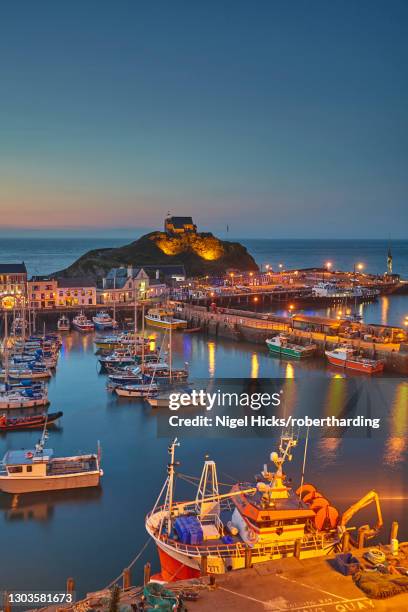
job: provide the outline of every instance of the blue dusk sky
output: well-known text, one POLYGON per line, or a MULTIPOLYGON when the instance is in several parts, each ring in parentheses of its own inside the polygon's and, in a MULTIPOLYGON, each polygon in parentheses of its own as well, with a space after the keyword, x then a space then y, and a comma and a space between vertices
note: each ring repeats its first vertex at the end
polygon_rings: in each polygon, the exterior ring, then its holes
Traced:
POLYGON ((165 213, 192 214, 201 229, 223 234, 228 223, 231 236, 276 238, 361 237, 407 238, 408 219, 408 2, 404 1, 221 1, 42 1, 14 1, 2 5, 0 31, 0 224, 3 234, 16 228, 104 233, 161 227, 165 213))

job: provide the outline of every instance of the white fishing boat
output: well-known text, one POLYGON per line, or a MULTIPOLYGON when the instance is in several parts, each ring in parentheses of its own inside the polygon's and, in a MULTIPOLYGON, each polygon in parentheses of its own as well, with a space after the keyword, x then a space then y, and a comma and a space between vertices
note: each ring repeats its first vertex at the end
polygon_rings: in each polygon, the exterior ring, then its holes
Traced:
POLYGON ((98 486, 103 472, 100 466, 100 453, 61 457, 54 457, 52 449, 44 448, 45 435, 33 450, 10 450, 6 453, 0 466, 0 491, 11 494, 20 494, 36 492, 64 490, 98 486))
POLYGON ((58 320, 57 325, 57 329, 59 332, 63 332, 71 330, 70 329, 70 322, 68 318, 64 315, 62 315, 58 320))
POLYGON ((95 328, 100 330, 107 329, 113 329, 118 327, 117 321, 112 318, 108 313, 104 311, 100 311, 92 318, 95 328))
POLYGON ((74 318, 72 322, 73 327, 77 330, 84 333, 89 332, 94 330, 94 323, 90 320, 89 320, 82 312, 75 317, 74 318))

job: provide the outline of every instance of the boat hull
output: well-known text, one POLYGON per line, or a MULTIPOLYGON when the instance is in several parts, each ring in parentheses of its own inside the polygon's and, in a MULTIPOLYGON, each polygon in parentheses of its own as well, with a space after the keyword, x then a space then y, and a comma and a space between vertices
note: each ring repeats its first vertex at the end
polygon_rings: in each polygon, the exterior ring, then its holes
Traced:
POLYGON ((179 329, 183 329, 187 327, 187 321, 178 320, 170 322, 170 321, 159 320, 154 318, 152 318, 147 315, 146 314, 145 319, 147 324, 151 326, 169 330, 179 329))
POLYGON ((328 362, 332 365, 338 367, 355 371, 367 374, 374 374, 383 372, 384 364, 380 362, 375 364, 369 364, 361 362, 357 362, 352 360, 340 359, 330 355, 327 355, 328 362))
POLYGON ((41 477, 27 477, 11 478, 8 476, 0 476, 0 491, 11 494, 18 494, 48 491, 66 490, 70 489, 94 487, 98 486, 100 482, 100 471, 98 471, 76 474, 61 475, 41 477))
POLYGON ((314 349, 305 349, 304 351, 300 351, 287 347, 281 347, 270 344, 267 343, 268 349, 271 353, 279 356, 292 358, 299 359, 307 357, 311 357, 314 353, 314 349))
POLYGON ((27 408, 45 406, 49 404, 48 398, 44 398, 40 399, 36 399, 16 401, 0 401, 0 409, 6 410, 27 408))

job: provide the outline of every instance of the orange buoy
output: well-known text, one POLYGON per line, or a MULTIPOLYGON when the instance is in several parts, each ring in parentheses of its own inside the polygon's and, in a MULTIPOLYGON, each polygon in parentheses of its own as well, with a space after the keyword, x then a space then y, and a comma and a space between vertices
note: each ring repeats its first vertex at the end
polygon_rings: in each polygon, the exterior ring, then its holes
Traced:
POLYGON ((309 504, 311 504, 316 498, 320 498, 323 497, 321 493, 316 490, 310 493, 309 493, 303 497, 303 502, 309 504))
POLYGON ((315 525, 318 531, 327 531, 336 528, 338 524, 339 520, 339 514, 336 508, 332 506, 328 505, 323 507, 318 510, 315 516, 315 525))
POLYGON ((312 502, 310 505, 311 509, 316 512, 322 508, 328 506, 329 502, 326 498, 322 497, 316 497, 312 502))
POLYGON ((296 491, 296 495, 300 496, 302 500, 303 499, 305 495, 309 494, 317 490, 316 489, 313 484, 303 484, 303 486, 299 487, 296 491))

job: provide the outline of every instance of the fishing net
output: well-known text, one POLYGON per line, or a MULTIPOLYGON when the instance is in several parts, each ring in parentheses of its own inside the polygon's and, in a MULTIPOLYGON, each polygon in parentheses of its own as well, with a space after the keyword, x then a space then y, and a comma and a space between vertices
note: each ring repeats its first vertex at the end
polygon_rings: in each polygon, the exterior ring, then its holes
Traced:
POLYGON ((353 577, 355 584, 369 597, 375 599, 379 599, 391 597, 408 591, 408 576, 388 575, 372 572, 362 571, 355 574, 353 577))

